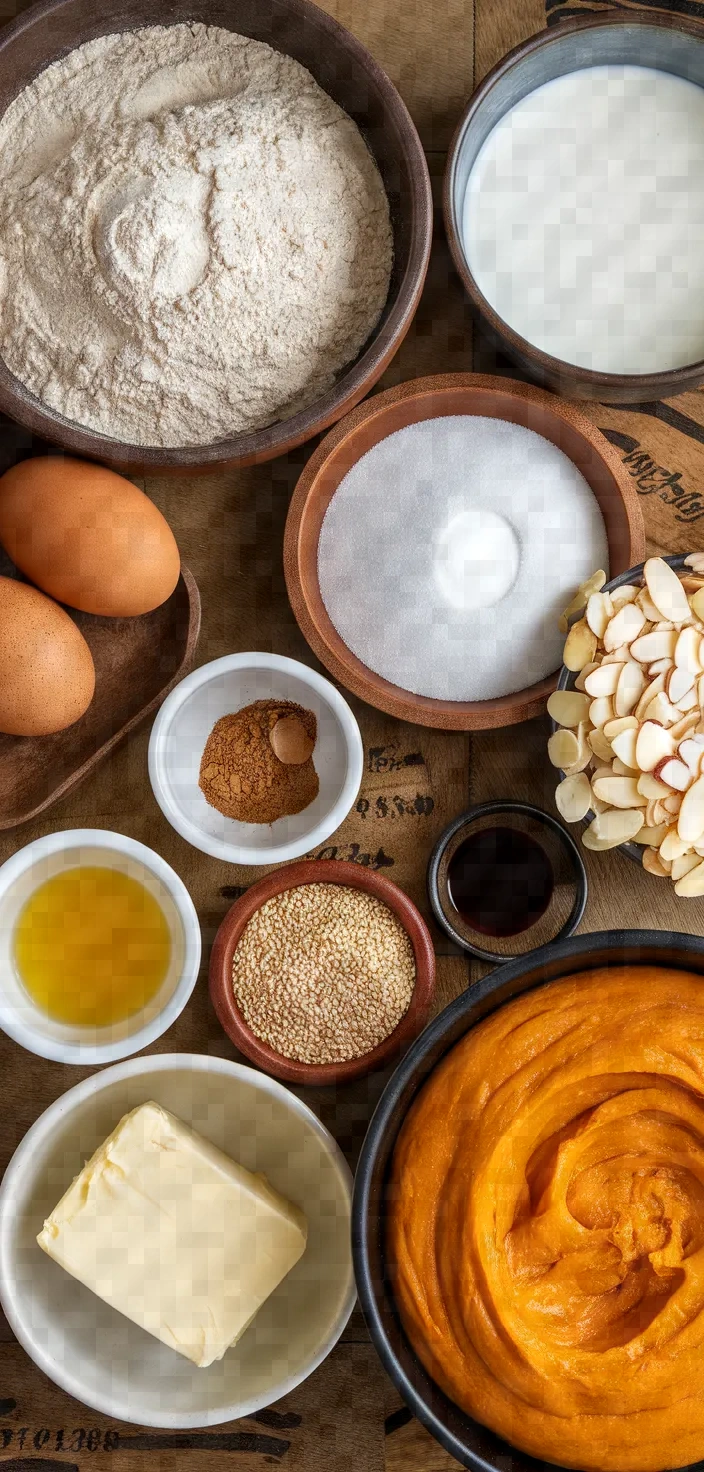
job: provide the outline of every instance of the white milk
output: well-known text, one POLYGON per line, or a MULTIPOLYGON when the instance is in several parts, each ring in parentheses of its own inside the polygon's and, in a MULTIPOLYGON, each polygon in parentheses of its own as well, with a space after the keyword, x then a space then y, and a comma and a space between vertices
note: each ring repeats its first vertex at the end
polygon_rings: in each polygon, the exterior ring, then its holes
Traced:
POLYGON ((704 358, 704 89, 673 75, 638 66, 608 65, 586 68, 550 81, 527 96, 503 117, 486 140, 471 171, 464 201, 463 234, 466 259, 481 291, 505 323, 537 347, 573 365, 602 372, 638 374, 675 369, 704 358))

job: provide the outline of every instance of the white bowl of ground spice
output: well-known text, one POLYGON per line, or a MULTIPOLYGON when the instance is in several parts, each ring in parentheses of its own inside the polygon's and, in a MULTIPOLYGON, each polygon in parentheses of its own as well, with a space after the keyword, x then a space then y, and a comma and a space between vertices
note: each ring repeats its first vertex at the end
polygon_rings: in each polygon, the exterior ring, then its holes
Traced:
POLYGON ((220 925, 211 954, 209 981, 212 1002, 221 1025, 240 1051, 267 1073, 298 1084, 327 1085, 350 1081, 390 1062, 413 1041, 428 1019, 435 985, 435 958, 429 930, 415 905, 391 880, 367 868, 343 861, 303 861, 266 875, 234 904, 220 925))
POLYGON ((339 827, 357 798, 363 771, 363 748, 359 727, 346 701, 330 682, 300 662, 270 653, 231 654, 201 667, 183 680, 165 701, 153 725, 149 748, 149 773, 155 797, 170 824, 194 847, 234 865, 279 864, 314 851, 339 827))

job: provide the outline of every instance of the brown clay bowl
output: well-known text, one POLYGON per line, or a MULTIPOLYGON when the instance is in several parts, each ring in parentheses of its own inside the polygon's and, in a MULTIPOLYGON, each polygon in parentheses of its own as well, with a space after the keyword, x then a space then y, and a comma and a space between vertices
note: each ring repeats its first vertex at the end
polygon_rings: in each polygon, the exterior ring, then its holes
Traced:
POLYGON ((445 228, 454 263, 473 307, 499 348, 531 378, 560 394, 610 403, 648 402, 671 397, 696 388, 704 381, 704 360, 663 372, 638 375, 603 373, 573 366, 541 350, 513 329, 498 315, 479 287, 468 264, 462 243, 462 219, 467 179, 481 147, 499 119, 522 98, 550 80, 588 65, 630 63, 670 72, 704 86, 704 31, 700 22, 673 15, 638 12, 629 8, 628 13, 596 14, 561 20, 559 25, 533 35, 506 54, 486 76, 471 97, 457 127, 446 163, 443 202, 445 228))
POLYGON ((378 873, 350 862, 326 860, 304 860, 274 871, 252 886, 229 910, 218 929, 211 954, 209 973, 210 993, 217 1017, 229 1038, 242 1053, 265 1072, 277 1078, 301 1085, 331 1085, 348 1082, 383 1066, 400 1054, 419 1034, 427 1021, 435 987, 435 957, 429 931, 417 908, 399 887, 378 873), (302 885, 323 882, 350 886, 371 894, 388 906, 406 930, 413 946, 416 968, 416 981, 409 1008, 394 1031, 372 1051, 352 1060, 321 1065, 308 1064, 284 1057, 258 1038, 247 1025, 235 1001, 232 985, 232 965, 234 952, 247 923, 261 906, 275 895, 302 885))
POLYGON ((284 567, 289 598, 299 626, 316 655, 339 682, 369 704, 399 718, 422 726, 459 730, 479 730, 512 725, 540 714, 557 681, 557 673, 519 692, 489 700, 471 702, 449 701, 415 695, 376 674, 352 653, 333 626, 321 598, 317 566, 319 536, 327 507, 346 473, 375 444, 397 430, 427 418, 455 415, 479 415, 507 420, 532 429, 560 448, 584 474, 599 504, 607 531, 611 578, 642 560, 645 554, 645 533, 637 493, 617 454, 577 406, 533 386, 491 375, 452 374, 411 381, 378 395, 353 411, 326 436, 307 464, 297 484, 289 510, 284 541, 284 567))
POLYGON ((281 455, 322 431, 363 398, 381 375, 405 337, 417 307, 426 274, 432 235, 432 202, 429 175, 422 147, 409 114, 395 87, 364 46, 350 32, 309 0, 202 0, 102 0, 98 6, 87 0, 40 0, 0 32, 0 114, 36 74, 69 51, 97 36, 144 26, 194 21, 219 26, 270 44, 274 49, 291 55, 309 70, 319 84, 358 124, 379 167, 390 204, 394 238, 394 265, 387 304, 377 327, 356 361, 343 371, 334 387, 306 410, 263 429, 205 445, 173 448, 132 446, 81 427, 46 407, 0 362, 0 409, 39 437, 76 455, 101 460, 126 471, 197 472, 219 467, 259 463, 281 455))

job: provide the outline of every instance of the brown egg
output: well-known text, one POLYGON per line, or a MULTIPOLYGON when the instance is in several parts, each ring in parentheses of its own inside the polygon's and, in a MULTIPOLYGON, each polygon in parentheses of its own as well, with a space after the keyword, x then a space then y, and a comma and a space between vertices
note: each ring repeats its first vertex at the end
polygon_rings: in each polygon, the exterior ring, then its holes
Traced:
POLYGON ((179 579, 180 561, 177 545, 167 522, 151 501, 131 482, 103 467, 68 457, 49 456, 27 460, 11 468, 0 479, 0 541, 20 570, 33 582, 58 601, 87 612, 110 616, 131 616, 145 613, 161 605, 172 593, 179 579))
POLYGON ((43 735, 64 729, 82 716, 92 700, 95 686, 95 672, 91 652, 82 634, 64 609, 33 587, 5 577, 0 577, 0 731, 14 735, 43 735))

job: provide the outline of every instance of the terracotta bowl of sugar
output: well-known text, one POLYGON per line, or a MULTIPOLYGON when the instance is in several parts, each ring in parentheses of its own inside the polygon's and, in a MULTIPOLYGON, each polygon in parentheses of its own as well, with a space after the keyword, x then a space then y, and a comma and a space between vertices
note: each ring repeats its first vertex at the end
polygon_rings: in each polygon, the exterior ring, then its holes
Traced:
POLYGON ((290 507, 285 533, 284 564, 289 598, 301 630, 319 659, 340 683, 376 708, 421 726, 475 731, 511 725, 540 714, 557 680, 564 641, 557 622, 579 584, 599 567, 613 578, 644 557, 644 528, 637 493, 615 449, 577 406, 535 387, 493 375, 452 374, 407 382, 357 407, 324 438, 300 477, 290 507))
MULTIPOLYGON (((217 1017, 229 1038, 244 1056, 270 1075, 296 1084, 327 1085, 349 1082, 396 1060, 428 1022, 435 986, 435 958, 430 932, 418 909, 396 884, 374 871, 346 861, 305 860, 274 871, 249 888, 224 917, 213 944, 209 972, 210 994, 217 1017), (352 891, 352 910, 341 918, 334 898, 322 921, 322 929, 333 944, 340 925, 342 953, 355 994, 330 1002, 326 996, 329 974, 336 969, 327 941, 319 977, 312 982, 323 991, 320 1000, 333 1044, 332 1051, 345 1055, 343 1028, 356 1027, 366 1011, 372 1031, 383 1033, 384 1025, 376 1011, 378 1004, 387 1005, 390 988, 400 987, 396 1012, 402 1013, 387 1034, 362 1053, 325 1062, 308 1062, 289 1054, 287 1041, 280 1042, 281 1052, 265 1039, 259 1019, 260 999, 249 990, 247 1004, 243 1002, 244 966, 238 970, 238 996, 234 980, 235 957, 247 927, 270 900, 296 898, 295 891, 334 885, 342 901, 352 891), (380 921, 384 962, 376 978, 369 976, 369 990, 364 993, 364 974, 356 975, 360 957, 369 954, 364 930, 380 921), (359 918, 362 928, 354 942, 356 897, 377 902, 362 908, 359 918), (244 1018, 246 1004, 253 1025, 244 1018), (256 1033, 252 1007, 257 1008, 256 1033)), ((300 925, 291 909, 281 916, 282 933, 286 935, 284 960, 274 962, 273 986, 269 1000, 276 1012, 273 1024, 276 1036, 299 1030, 311 996, 296 993, 292 1001, 286 963, 306 970, 308 958, 317 948, 309 943, 319 924, 310 911, 302 923, 306 926, 306 943, 300 952, 295 941, 300 925)), ((266 954, 256 960, 252 970, 257 988, 276 947, 277 917, 267 916, 268 939, 263 932, 252 942, 256 949, 264 945, 266 954)), ((312 1038, 322 1037, 322 1028, 304 1021, 309 1052, 312 1038)))

